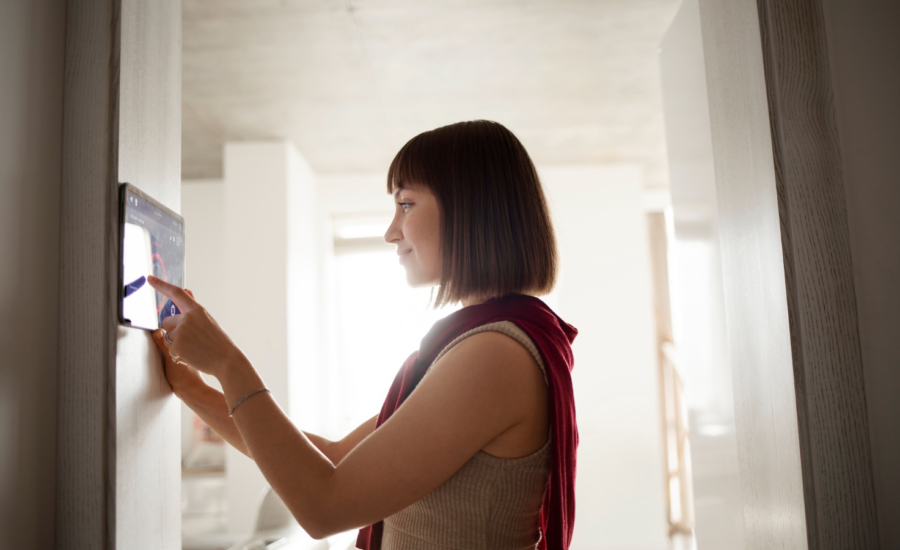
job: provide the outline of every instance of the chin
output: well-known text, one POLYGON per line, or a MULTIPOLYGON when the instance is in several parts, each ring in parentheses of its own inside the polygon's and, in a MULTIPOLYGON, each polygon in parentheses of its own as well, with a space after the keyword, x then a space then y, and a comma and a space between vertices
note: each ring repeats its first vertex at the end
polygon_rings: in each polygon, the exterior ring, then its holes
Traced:
POLYGON ((409 286, 413 288, 417 288, 435 286, 440 282, 433 277, 428 277, 414 271, 408 269, 406 278, 409 286))
POLYGON ((407 281, 408 285, 412 288, 419 288, 429 286, 433 286, 435 283, 428 281, 424 281, 420 279, 412 277, 407 276, 407 281))

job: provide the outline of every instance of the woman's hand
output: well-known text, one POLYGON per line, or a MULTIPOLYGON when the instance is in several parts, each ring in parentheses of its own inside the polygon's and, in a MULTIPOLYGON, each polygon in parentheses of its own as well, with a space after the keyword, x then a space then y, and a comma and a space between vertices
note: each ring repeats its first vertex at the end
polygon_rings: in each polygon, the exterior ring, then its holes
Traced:
POLYGON ((166 333, 161 334, 162 345, 167 345, 167 379, 169 375, 169 361, 173 363, 171 373, 176 380, 173 389, 183 381, 189 384, 197 380, 191 378, 189 367, 218 377, 222 369, 237 362, 247 362, 246 357, 209 314, 187 291, 153 276, 149 276, 147 280, 152 287, 172 300, 181 311, 180 314, 165 318, 162 323, 166 333))
MULTIPOLYGON (((164 338, 166 332, 162 328, 152 332, 153 340, 164 356, 164 373, 175 395, 184 401, 206 385, 199 372, 185 363, 175 361, 169 351, 169 347, 164 338)), ((193 299, 193 294, 189 289, 184 290, 193 299)))
POLYGON ((170 353, 169 348, 164 339, 166 332, 162 329, 158 329, 151 334, 157 346, 163 354, 164 358, 164 373, 175 395, 181 399, 184 400, 206 384, 197 370, 183 362, 176 362, 170 353))

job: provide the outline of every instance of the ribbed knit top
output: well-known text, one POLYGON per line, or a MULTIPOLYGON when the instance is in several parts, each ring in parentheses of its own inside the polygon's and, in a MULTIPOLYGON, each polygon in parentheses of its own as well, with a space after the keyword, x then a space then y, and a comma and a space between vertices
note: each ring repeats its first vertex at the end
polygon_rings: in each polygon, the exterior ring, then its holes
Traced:
MULTIPOLYGON (((381 550, 443 550, 447 549, 472 550, 534 550, 540 538, 539 522, 542 503, 550 476, 549 452, 551 437, 537 452, 518 458, 499 458, 480 450, 455 474, 442 485, 420 500, 385 519, 381 550)), ((460 341, 474 334, 489 331, 502 333, 517 340, 530 352, 541 369, 545 370, 540 354, 528 336, 512 322, 504 321, 480 326, 465 333, 446 346, 436 358, 435 362, 460 341)))

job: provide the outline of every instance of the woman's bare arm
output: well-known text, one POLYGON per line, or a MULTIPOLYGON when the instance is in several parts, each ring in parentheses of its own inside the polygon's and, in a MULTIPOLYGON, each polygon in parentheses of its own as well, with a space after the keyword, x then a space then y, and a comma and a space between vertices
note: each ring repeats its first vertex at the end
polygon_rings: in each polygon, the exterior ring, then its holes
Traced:
MULTIPOLYGON (((531 385, 543 383, 540 372, 527 350, 515 341, 500 333, 482 333, 468 338, 456 346, 441 359, 394 415, 369 437, 363 439, 338 463, 328 463, 315 449, 315 444, 295 428, 268 393, 248 400, 235 412, 236 424, 266 478, 304 529, 315 538, 324 538, 332 534, 374 523, 419 500, 442 484, 464 465, 475 453, 526 416, 521 397, 531 392, 531 385)), ((261 382, 254 370, 238 367, 229 375, 223 372, 223 387, 238 395, 261 382)))
POLYGON ((227 442, 242 453, 252 458, 248 449, 237 427, 228 415, 228 408, 222 393, 204 382, 201 382, 202 386, 197 386, 189 391, 176 390, 176 395, 204 421, 207 425, 227 442))
MULTIPOLYGON (((229 408, 222 392, 209 385, 189 366, 172 361, 161 334, 155 332, 154 337, 165 358, 165 373, 176 395, 204 421, 214 431, 228 443, 245 455, 252 458, 249 450, 232 418, 228 416, 229 408)), ((374 431, 377 414, 360 425, 339 441, 333 441, 309 432, 302 432, 333 464, 339 463, 357 444, 374 431)))
MULTIPOLYGON (((403 404, 380 428, 361 440, 336 466, 305 434, 294 426, 269 393, 257 393, 242 403, 232 417, 249 451, 272 488, 278 493, 301 526, 313 537, 321 538, 356 527, 372 524, 417 501, 445 482, 482 448, 514 426, 521 425, 533 410, 535 404, 525 397, 544 382, 532 356, 521 344, 503 334, 487 332, 470 336, 438 360, 403 404)), ((220 379, 227 402, 232 403, 264 386, 263 380, 243 353, 201 306, 181 288, 149 276, 150 285, 173 299, 183 313, 165 318, 163 325, 173 339, 168 352, 220 379)))
MULTIPOLYGON (((228 407, 222 392, 204 383, 204 385, 187 394, 178 395, 208 426, 236 449, 247 456, 253 459, 241 434, 232 418, 228 416, 228 407)), ((334 464, 338 464, 353 448, 374 431, 377 415, 364 422, 340 440, 334 441, 306 431, 301 432, 334 464)))
MULTIPOLYGON (((352 431, 342 439, 332 443, 330 450, 330 454, 327 455, 333 464, 337 465, 360 443, 367 437, 374 432, 378 416, 379 415, 375 415, 363 423, 352 431)), ((311 434, 303 432, 315 445, 321 449, 315 439, 309 437, 311 434)), ((317 438, 320 436, 312 436, 317 438)))

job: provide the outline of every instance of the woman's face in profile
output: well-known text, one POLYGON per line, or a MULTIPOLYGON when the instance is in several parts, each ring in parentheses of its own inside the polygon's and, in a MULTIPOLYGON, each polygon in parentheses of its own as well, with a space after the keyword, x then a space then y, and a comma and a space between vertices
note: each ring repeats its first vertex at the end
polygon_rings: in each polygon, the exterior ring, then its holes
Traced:
POLYGON ((395 204, 395 215, 385 234, 385 242, 396 244, 400 263, 406 270, 408 284, 413 287, 439 284, 441 272, 440 241, 440 213, 436 199, 429 188, 422 186, 415 186, 396 190, 393 196, 395 204))

